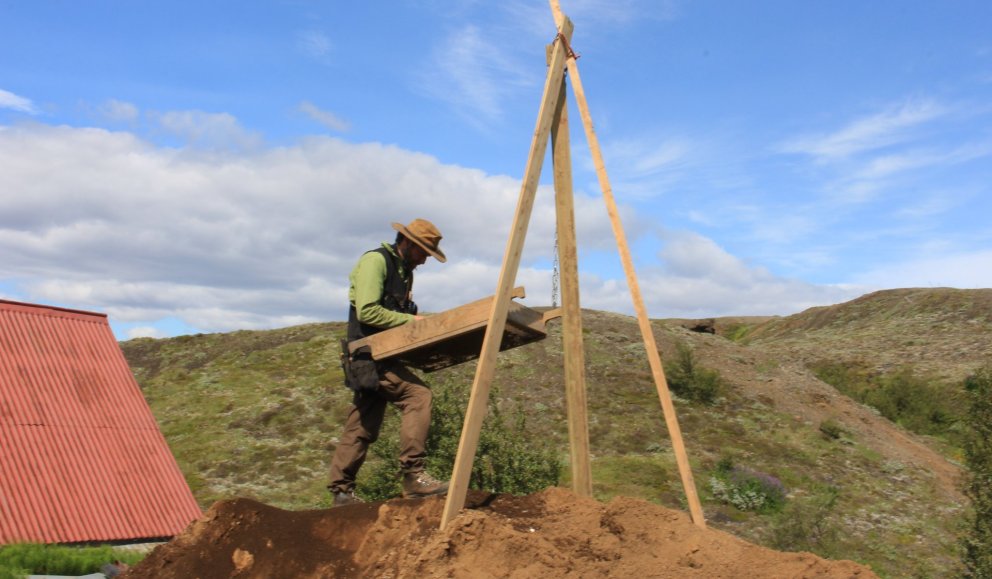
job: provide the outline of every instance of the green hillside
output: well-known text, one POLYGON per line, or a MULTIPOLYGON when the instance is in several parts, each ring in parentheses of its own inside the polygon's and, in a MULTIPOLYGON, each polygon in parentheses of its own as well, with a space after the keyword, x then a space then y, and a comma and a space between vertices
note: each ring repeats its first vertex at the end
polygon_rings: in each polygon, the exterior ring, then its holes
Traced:
MULTIPOLYGON (((912 366, 920 356, 898 353, 898 341, 880 341, 869 337, 901 333, 904 348, 912 348, 909 336, 943 350, 957 349, 959 341, 989 353, 988 307, 968 308, 961 300, 981 303, 989 289, 955 295, 949 302, 926 294, 946 290, 908 290, 918 306, 908 312, 895 309, 907 297, 875 294, 835 308, 833 322, 809 325, 819 310, 782 318, 716 320, 717 334, 693 332, 683 320, 656 320, 655 333, 665 364, 688 358, 698 373, 716 376, 720 389, 713 403, 696 402, 685 389, 675 403, 708 524, 782 550, 811 550, 828 557, 857 559, 889 577, 938 577, 951 575, 959 557, 957 539, 966 502, 957 489, 956 449, 943 441, 910 433, 819 380, 807 366, 812 353, 854 352, 866 359, 884 359, 912 366), (753 493, 776 483, 785 490, 784 501, 754 506, 753 493), (947 309, 956 312, 956 323, 935 324, 933 320, 947 309)), ((197 499, 204 507, 221 498, 250 497, 284 509, 327 507, 326 471, 350 396, 342 384, 337 347, 345 324, 328 322, 275 330, 126 341, 121 346, 197 499)), ((640 497, 676 508, 685 508, 679 476, 635 319, 621 315, 585 310, 583 317, 595 497, 605 500, 617 495, 640 497)), ((568 455, 559 324, 551 323, 549 339, 500 354, 494 385, 495 402, 506 413, 522 410, 535 443, 557 448, 565 461, 568 455)), ((471 363, 424 376, 436 391, 466 398, 476 366, 471 363)), ((960 389, 951 378, 938 383, 941 388, 960 389)), ((965 374, 956 364, 950 378, 965 374)), ((681 374, 669 366, 673 382, 681 374)))
POLYGON ((885 290, 866 295, 847 303, 810 309, 802 313, 753 325, 746 334, 746 342, 813 364, 826 359, 846 363, 866 362, 880 371, 892 370, 908 363, 920 371, 947 380, 961 381, 992 355, 992 289, 968 290, 946 288, 885 290))

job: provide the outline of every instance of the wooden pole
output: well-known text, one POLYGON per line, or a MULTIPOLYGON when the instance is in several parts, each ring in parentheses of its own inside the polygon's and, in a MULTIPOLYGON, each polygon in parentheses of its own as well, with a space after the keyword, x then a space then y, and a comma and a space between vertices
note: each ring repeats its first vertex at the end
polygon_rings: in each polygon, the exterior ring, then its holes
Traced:
MULTIPOLYGON (((567 67, 597 175, 618 247, 647 354, 673 447, 692 519, 697 526, 705 528, 705 520, 698 496, 677 418, 651 325, 643 300, 630 252, 606 170, 597 136, 595 133, 575 57, 568 57, 567 67)), ((557 26, 568 20, 561 12, 559 0, 549 0, 557 26)))
POLYGON ((592 496, 592 482, 587 413, 587 396, 585 376, 585 364, 579 291, 577 256, 568 118, 567 111, 566 84, 563 78, 557 108, 556 121, 552 127, 552 152, 556 201, 556 214, 562 302, 562 335, 567 415, 570 444, 570 456, 573 492, 581 496, 592 496))
MULTIPOLYGON (((567 57, 565 48, 561 39, 556 39, 550 64, 515 215, 507 245, 491 311, 469 400, 458 449, 440 526, 442 531, 464 506, 469 480, 483 420, 486 412, 491 383, 495 368, 495 362, 505 327, 510 295, 519 265, 550 133, 564 76, 564 68, 567 57)), ((572 36, 572 23, 565 17, 559 29, 566 40, 572 36)))

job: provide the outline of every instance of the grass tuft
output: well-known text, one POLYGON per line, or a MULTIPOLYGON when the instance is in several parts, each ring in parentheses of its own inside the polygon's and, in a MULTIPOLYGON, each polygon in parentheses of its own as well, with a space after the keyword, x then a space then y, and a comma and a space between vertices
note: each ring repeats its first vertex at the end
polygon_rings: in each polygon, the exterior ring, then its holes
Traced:
POLYGON ((110 546, 78 547, 29 543, 22 543, 0 547, 0 579, 23 579, 24 575, 35 574, 76 576, 100 572, 103 566, 118 561, 131 566, 144 559, 145 553, 129 549, 114 548, 110 546))

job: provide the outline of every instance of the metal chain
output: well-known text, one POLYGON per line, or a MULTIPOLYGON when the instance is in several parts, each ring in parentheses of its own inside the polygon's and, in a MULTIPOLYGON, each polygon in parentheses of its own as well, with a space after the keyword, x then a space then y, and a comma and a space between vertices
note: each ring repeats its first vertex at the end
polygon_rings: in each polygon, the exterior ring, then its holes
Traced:
POLYGON ((551 295, 552 308, 557 308, 560 295, 560 277, 559 256, 558 233, 556 228, 554 239, 553 262, 552 287, 552 297, 551 295))

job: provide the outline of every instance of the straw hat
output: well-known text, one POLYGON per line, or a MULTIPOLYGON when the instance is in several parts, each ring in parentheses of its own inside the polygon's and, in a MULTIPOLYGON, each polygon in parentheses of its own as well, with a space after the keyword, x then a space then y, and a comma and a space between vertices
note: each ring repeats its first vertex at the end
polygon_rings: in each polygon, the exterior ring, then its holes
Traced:
POLYGON ((409 225, 405 226, 397 222, 392 223, 392 227, 411 241, 415 243, 439 261, 443 263, 446 261, 446 257, 439 247, 439 243, 443 237, 434 224, 427 220, 418 218, 413 220, 409 225))

